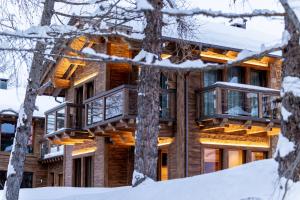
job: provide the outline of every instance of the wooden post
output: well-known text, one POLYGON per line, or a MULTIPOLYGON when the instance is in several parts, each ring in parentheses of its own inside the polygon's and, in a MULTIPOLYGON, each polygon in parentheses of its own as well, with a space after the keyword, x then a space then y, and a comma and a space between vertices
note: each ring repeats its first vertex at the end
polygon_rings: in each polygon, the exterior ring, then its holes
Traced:
POLYGON ((103 97, 103 120, 106 120, 106 97, 103 97))
POLYGON ((249 150, 246 150, 246 163, 248 163, 252 161, 252 157, 251 154, 252 154, 251 150, 247 149, 249 150))
POLYGON ((215 92, 216 90, 216 114, 222 114, 222 92, 221 88, 217 87, 216 86, 215 92))
POLYGON ((105 150, 105 138, 103 137, 96 136, 95 139, 97 149, 95 152, 95 154, 93 164, 93 178, 94 176, 93 183, 94 181, 93 186, 96 187, 104 187, 105 185, 105 163, 107 163, 105 159, 107 156, 107 154, 105 150))
POLYGON ((226 148, 222 150, 221 162, 222 164, 222 169, 227 169, 229 167, 228 160, 228 148, 227 150, 226 148))
POLYGON ((65 128, 71 128, 71 125, 70 120, 71 122, 70 117, 70 108, 67 104, 65 107, 65 109, 64 124, 65 128))
POLYGON ((73 160, 72 156, 73 146, 71 145, 65 145, 64 148, 64 158, 63 162, 64 180, 64 186, 67 187, 71 187, 72 185, 73 166, 73 160))
POLYGON ((129 89, 125 87, 122 92, 123 94, 123 100, 122 98, 123 102, 123 116, 126 115, 130 114, 129 113, 129 89))
POLYGON ((176 178, 180 178, 184 177, 185 171, 185 120, 185 91, 184 86, 185 78, 183 73, 178 73, 177 78, 177 128, 175 137, 176 161, 176 178))
POLYGON ((263 103, 262 98, 263 94, 262 93, 258 93, 258 116, 259 118, 263 118, 263 103))

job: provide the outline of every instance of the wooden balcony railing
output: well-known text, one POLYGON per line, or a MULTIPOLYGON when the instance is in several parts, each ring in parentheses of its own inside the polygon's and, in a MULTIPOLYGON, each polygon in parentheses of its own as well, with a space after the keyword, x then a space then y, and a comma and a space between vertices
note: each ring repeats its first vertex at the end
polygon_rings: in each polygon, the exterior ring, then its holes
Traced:
MULTIPOLYGON (((84 101, 85 107, 85 129, 108 123, 122 119, 135 119, 137 114, 137 90, 136 86, 130 85, 122 85, 111 90, 103 92, 91 98, 84 101)), ((161 101, 161 109, 160 114, 161 120, 174 120, 176 115, 175 112, 176 94, 176 90, 163 90, 162 88, 160 97, 161 101)))
POLYGON ((46 133, 48 136, 51 135, 61 132, 69 131, 82 130, 82 128, 84 120, 84 107, 85 106, 72 103, 66 102, 58 106, 53 108, 52 109, 45 112, 46 118, 45 116, 46 124, 46 133))
POLYGON ((217 82, 215 84, 205 88, 197 93, 197 117, 199 121, 210 118, 236 118, 246 120, 271 121, 270 120, 279 122, 280 116, 280 105, 279 98, 280 94, 279 90, 243 84, 239 84, 223 82, 217 82))
POLYGON ((42 161, 44 159, 55 158, 53 157, 63 156, 64 150, 64 145, 56 145, 52 144, 48 141, 45 141, 41 143, 41 157, 42 161))

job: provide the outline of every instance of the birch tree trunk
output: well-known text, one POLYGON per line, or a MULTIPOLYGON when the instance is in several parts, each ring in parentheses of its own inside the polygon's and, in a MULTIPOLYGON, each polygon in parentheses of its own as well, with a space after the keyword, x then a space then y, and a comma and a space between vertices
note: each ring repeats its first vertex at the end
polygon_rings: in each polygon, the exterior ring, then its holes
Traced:
POLYGON ((282 94, 282 111, 281 130, 282 134, 279 138, 278 145, 278 152, 275 159, 279 162, 279 169, 278 167, 279 176, 295 181, 299 181, 300 177, 300 125, 300 100, 299 91, 297 96, 297 87, 299 89, 300 79, 300 50, 299 39, 300 35, 299 32, 290 19, 288 14, 285 18, 285 28, 289 33, 291 37, 287 46, 283 51, 283 58, 284 58, 282 71, 283 75, 281 96, 282 94), (289 148, 290 150, 286 152, 289 148))
MULTIPOLYGON (((159 127, 160 97, 159 99, 160 89, 160 72, 158 69, 154 69, 150 67, 142 67, 140 70, 138 88, 138 105, 137 128, 135 143, 135 162, 134 167, 136 172, 143 175, 142 178, 134 174, 133 177, 133 186, 137 185, 147 177, 156 180, 157 176, 158 141, 159 127)), ((144 30, 145 37, 143 41, 143 50, 157 56, 154 60, 160 57, 162 46, 162 25, 163 27, 161 8, 162 10, 163 4, 161 0, 148 0, 154 9, 145 11, 144 13, 146 18, 147 24, 144 30)))
MULTIPOLYGON (((19 196, 20 185, 21 185, 24 168, 24 164, 29 136, 31 132, 32 117, 34 111, 38 88, 40 87, 40 81, 42 70, 45 48, 46 50, 46 43, 42 42, 36 42, 36 48, 37 52, 33 56, 32 64, 29 75, 28 84, 26 89, 26 93, 24 101, 20 109, 16 131, 14 140, 13 149, 12 149, 8 166, 7 177, 3 193, 3 200, 17 200, 19 196)), ((43 11, 40 26, 47 26, 51 24, 51 19, 53 14, 54 6, 54 0, 46 0, 44 3, 44 7, 43 11)))

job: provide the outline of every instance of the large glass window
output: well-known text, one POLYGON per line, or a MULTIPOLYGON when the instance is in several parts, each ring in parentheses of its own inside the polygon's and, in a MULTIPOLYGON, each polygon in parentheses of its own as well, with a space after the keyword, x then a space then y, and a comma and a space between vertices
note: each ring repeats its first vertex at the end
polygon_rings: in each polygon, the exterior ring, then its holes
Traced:
POLYGON ((10 152, 11 152, 13 146, 13 142, 15 133, 15 124, 13 123, 2 123, 1 125, 0 123, 1 129, 1 151, 10 152))
POLYGON ((250 78, 250 84, 253 85, 257 86, 266 87, 267 85, 267 80, 266 71, 262 70, 257 70, 251 69, 250 78))
MULTIPOLYGON (((24 172, 23 175, 22 183, 21 184, 21 188, 32 188, 33 177, 33 173, 31 172, 24 172)), ((6 175, 7 175, 6 171, 0 171, 0 189, 1 191, 4 187, 4 186, 6 179, 6 175)))
POLYGON ((7 80, 3 79, 0 79, 0 89, 7 89, 7 80))
POLYGON ((245 160, 244 157, 245 159, 244 152, 241 150, 228 150, 228 168, 230 168, 238 166, 243 164, 245 160))
POLYGON ((256 161, 266 159, 266 153, 264 152, 251 152, 251 161, 256 161))
POLYGON ((204 150, 204 173, 208 173, 213 172, 220 170, 221 170, 222 159, 221 155, 221 151, 220 149, 206 148, 204 150))
POLYGON ((218 81, 221 81, 222 80, 221 76, 222 72, 221 70, 209 70, 211 71, 206 71, 205 70, 203 79, 204 81, 204 87, 206 87, 212 85, 218 81))
MULTIPOLYGON (((248 115, 244 108, 245 104, 244 106, 245 99, 244 101, 244 93, 237 91, 235 91, 229 90, 227 96, 228 94, 228 108, 227 113, 231 115, 248 115)), ((227 73, 228 82, 233 83, 244 83, 244 68, 240 67, 232 67, 228 69, 228 75, 227 73)))
MULTIPOLYGON (((167 93, 164 93, 160 94, 160 117, 163 118, 168 118, 169 116, 169 94, 167 93)), ((161 74, 160 79, 160 83, 161 89, 166 90, 169 88, 168 85, 168 79, 165 75, 161 74)))

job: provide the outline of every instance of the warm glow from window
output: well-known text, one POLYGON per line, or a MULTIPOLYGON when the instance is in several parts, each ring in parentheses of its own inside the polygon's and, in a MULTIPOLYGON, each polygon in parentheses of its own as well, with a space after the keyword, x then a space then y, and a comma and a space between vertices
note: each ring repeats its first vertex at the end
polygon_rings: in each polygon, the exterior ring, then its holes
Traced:
POLYGON ((228 168, 230 168, 238 166, 243 164, 244 162, 244 154, 242 150, 228 150, 228 168))
POLYGON ((264 152, 251 152, 251 161, 253 161, 262 160, 266 158, 266 153, 264 152))
POLYGON ((256 141, 258 142, 248 141, 230 140, 226 140, 210 138, 201 138, 200 141, 200 143, 205 144, 219 145, 232 146, 239 146, 250 147, 254 147, 269 148, 269 144, 268 143, 263 141, 262 142, 256 141))

